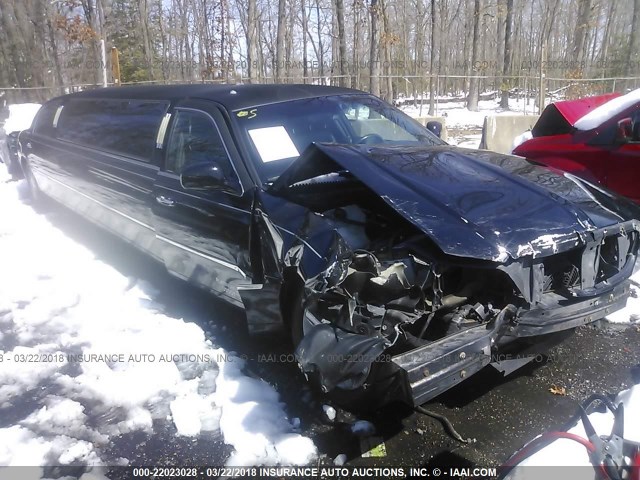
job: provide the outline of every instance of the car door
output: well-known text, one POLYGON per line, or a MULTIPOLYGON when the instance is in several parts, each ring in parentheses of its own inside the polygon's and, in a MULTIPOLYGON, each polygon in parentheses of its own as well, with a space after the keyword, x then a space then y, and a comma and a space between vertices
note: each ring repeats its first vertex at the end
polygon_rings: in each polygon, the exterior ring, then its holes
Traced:
POLYGON ((251 219, 251 190, 240 180, 239 169, 243 168, 222 115, 214 104, 206 101, 187 101, 180 104, 174 109, 166 141, 164 163, 157 175, 151 200, 158 251, 171 273, 207 289, 238 305, 242 305, 237 286, 251 283, 249 263, 249 234, 251 219), (224 175, 225 187, 183 188, 180 176, 188 166, 207 164, 224 175))

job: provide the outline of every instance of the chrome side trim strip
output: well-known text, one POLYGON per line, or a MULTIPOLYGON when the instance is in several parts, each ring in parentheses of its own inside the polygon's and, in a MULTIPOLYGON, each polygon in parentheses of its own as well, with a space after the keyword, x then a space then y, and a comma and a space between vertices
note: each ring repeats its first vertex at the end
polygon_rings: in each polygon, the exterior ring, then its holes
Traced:
POLYGON ((165 136, 168 124, 171 117, 171 113, 166 113, 161 122, 158 132, 156 140, 156 148, 161 149, 163 146, 165 136))
POLYGON ((219 264, 224 266, 239 273, 243 278, 247 278, 243 271, 237 266, 220 259, 204 254, 182 244, 173 241, 167 238, 160 235, 156 234, 157 239, 172 245, 188 252, 219 264))
POLYGON ((58 122, 61 114, 64 107, 64 105, 60 105, 56 111, 55 116, 54 114, 53 125, 52 123, 53 128, 57 128, 58 122))

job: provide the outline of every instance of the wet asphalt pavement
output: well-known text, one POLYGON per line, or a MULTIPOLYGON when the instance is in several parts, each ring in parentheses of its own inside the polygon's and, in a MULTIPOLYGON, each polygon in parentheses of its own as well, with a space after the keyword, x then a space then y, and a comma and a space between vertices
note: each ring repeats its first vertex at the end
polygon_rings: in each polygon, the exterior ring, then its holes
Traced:
MULTIPOLYGON (((581 328, 545 356, 506 377, 489 367, 424 406, 447 417, 463 437, 476 438, 473 444, 462 444, 448 435, 438 421, 400 405, 389 406, 374 414, 356 416, 372 421, 385 444, 386 457, 362 458, 360 439, 349 432, 348 423, 357 417, 352 413, 339 411, 335 422, 329 422, 323 415, 322 400, 312 395, 294 362, 258 362, 260 355, 275 353, 277 359, 290 353, 285 341, 274 339, 251 339, 242 328, 243 312, 227 305, 171 276, 159 265, 123 242, 60 207, 53 207, 47 214, 48 219, 69 236, 93 251, 96 256, 126 275, 146 280, 157 292, 153 299, 163 305, 166 314, 198 323, 216 345, 249 357, 249 371, 271 383, 281 395, 289 415, 301 418, 301 433, 313 439, 323 457, 318 462, 329 465, 338 454, 347 454, 347 464, 386 466, 496 466, 505 461, 515 450, 540 433, 557 428, 575 413, 578 402, 595 392, 615 395, 633 384, 629 368, 640 363, 640 328, 634 326, 622 328, 604 324, 581 328), (552 385, 565 388, 566 395, 554 395, 549 390, 552 385)), ((118 438, 108 448, 107 458, 127 457, 135 465, 220 465, 229 456, 230 449, 218 434, 188 438, 177 437, 172 423, 154 424, 154 435, 134 433, 118 438)))

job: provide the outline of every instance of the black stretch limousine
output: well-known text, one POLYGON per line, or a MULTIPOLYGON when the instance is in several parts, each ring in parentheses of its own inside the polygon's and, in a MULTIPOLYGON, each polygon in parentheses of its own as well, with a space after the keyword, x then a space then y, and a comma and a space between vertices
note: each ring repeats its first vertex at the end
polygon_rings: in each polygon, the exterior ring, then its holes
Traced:
POLYGON ((556 340, 569 329, 595 321, 625 305, 639 245, 640 213, 636 205, 574 175, 555 172, 519 157, 451 147, 403 113, 371 95, 354 90, 321 86, 287 85, 208 86, 206 85, 105 88, 56 98, 43 105, 30 129, 19 134, 20 162, 35 202, 51 197, 157 258, 168 271, 245 309, 249 332, 286 331, 292 338, 301 369, 317 387, 344 403, 377 405, 396 399, 420 405, 491 363, 506 374, 536 355, 494 362, 500 352, 531 352, 556 340))

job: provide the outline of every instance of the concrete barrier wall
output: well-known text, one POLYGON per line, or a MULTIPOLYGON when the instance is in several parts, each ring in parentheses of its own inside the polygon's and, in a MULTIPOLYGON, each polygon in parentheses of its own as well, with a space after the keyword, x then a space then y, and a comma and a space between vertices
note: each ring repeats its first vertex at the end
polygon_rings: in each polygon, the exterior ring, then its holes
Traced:
POLYGON ((494 151, 500 153, 510 153, 514 138, 519 135, 532 128, 538 119, 540 115, 501 115, 497 116, 489 116, 485 117, 482 134, 482 139, 479 148, 494 151))

